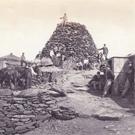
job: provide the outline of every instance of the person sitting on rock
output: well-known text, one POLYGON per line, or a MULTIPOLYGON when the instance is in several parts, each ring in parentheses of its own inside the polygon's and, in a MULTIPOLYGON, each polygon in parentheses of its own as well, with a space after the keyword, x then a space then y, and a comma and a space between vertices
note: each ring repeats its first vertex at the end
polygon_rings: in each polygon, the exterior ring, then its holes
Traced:
POLYGON ((92 79, 90 81, 88 85, 88 86, 94 90, 101 90, 100 76, 100 72, 98 71, 96 75, 94 75, 92 79))

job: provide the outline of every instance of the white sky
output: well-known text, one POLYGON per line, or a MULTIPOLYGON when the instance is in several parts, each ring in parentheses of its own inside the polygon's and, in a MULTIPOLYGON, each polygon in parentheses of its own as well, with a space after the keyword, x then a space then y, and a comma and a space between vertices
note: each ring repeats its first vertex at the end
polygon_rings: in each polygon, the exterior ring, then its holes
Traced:
POLYGON ((98 48, 102 47, 105 42, 110 50, 110 56, 124 56, 130 53, 135 53, 135 40, 134 36, 135 30, 135 0, 0 0, 0 47, 1 51, 0 52, 0 56, 6 55, 12 52, 17 55, 20 56, 23 51, 28 59, 34 59, 35 55, 40 51, 41 51, 45 44, 47 40, 48 40, 55 29, 58 22, 60 22, 60 17, 66 12, 70 21, 78 22, 85 25, 91 34, 98 48))

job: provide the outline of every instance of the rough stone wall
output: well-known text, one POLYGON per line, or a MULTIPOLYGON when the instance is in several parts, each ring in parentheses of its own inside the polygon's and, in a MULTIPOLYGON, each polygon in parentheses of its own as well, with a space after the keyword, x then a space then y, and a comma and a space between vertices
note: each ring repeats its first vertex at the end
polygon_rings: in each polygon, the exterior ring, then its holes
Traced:
POLYGON ((71 119, 76 117, 76 113, 72 111, 71 111, 67 108, 58 107, 55 98, 46 93, 41 93, 43 94, 38 94, 34 96, 28 97, 20 97, 9 95, 11 96, 1 96, 0 99, 0 135, 12 135, 25 133, 34 129, 40 126, 41 122, 43 122, 53 117, 57 119, 64 119, 66 120, 71 119), (69 115, 71 114, 72 116, 69 115))
POLYGON ((56 109, 55 100, 49 96, 45 94, 41 94, 43 95, 39 95, 31 97, 19 97, 9 96, 1 97, 0 102, 1 102, 0 119, 1 123, 0 124, 0 133, 4 134, 8 134, 23 133, 27 132, 39 126, 39 123, 47 119, 51 116, 49 112, 50 111, 54 109, 54 106, 56 109))

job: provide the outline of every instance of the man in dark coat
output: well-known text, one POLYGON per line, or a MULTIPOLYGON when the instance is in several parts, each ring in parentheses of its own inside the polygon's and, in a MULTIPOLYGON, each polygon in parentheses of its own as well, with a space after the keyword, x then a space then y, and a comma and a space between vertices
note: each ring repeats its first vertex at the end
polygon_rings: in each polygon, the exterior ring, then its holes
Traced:
POLYGON ((29 66, 25 68, 25 77, 26 81, 25 79, 26 83, 26 89, 31 88, 32 82, 32 72, 29 66))
POLYGON ((91 80, 88 85, 94 89, 94 90, 98 90, 96 89, 101 90, 100 76, 100 72, 98 71, 96 75, 95 74, 91 80))
POLYGON ((125 86, 123 91, 121 95, 123 96, 121 97, 124 97, 128 91, 128 90, 132 91, 130 92, 133 93, 132 88, 133 90, 134 80, 134 69, 132 61, 129 60, 128 63, 127 68, 125 74, 126 72, 126 78, 127 76, 126 81, 127 81, 129 82, 125 83, 125 86))
POLYGON ((105 97, 108 93, 111 87, 115 76, 114 75, 114 74, 110 68, 105 66, 102 66, 101 69, 103 71, 105 79, 105 84, 103 93, 103 97, 105 97))
POLYGON ((105 58, 105 60, 107 60, 108 52, 108 47, 107 49, 106 44, 103 44, 105 45, 101 48, 97 50, 103 50, 103 54, 105 58))

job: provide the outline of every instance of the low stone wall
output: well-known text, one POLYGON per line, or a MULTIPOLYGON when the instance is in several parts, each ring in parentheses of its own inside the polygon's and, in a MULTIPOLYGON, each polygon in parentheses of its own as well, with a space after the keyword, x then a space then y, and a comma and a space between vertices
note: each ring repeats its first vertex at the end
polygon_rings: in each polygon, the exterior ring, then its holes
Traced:
POLYGON ((46 93, 40 93, 35 96, 27 97, 9 96, 1 96, 0 99, 0 135, 9 135, 22 134, 32 130, 40 126, 40 124, 46 120, 48 120, 53 117, 60 119, 64 118, 63 117, 62 113, 65 113, 66 111, 66 116, 68 116, 66 120, 71 119, 76 117, 76 113, 72 112, 74 111, 69 111, 68 108, 62 108, 57 106, 57 102, 55 98, 46 93), (72 117, 68 117, 71 115, 72 115, 72 117))

